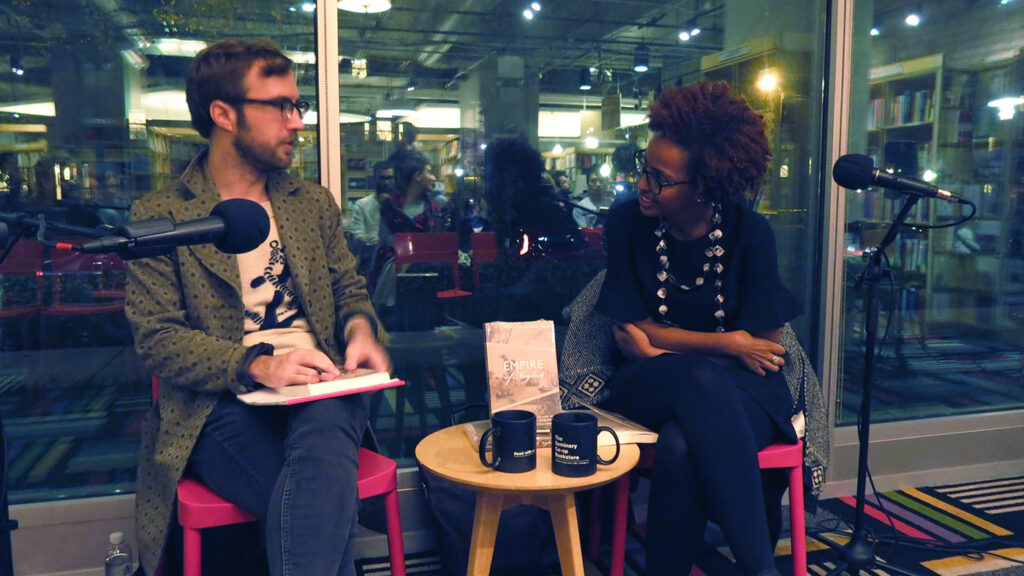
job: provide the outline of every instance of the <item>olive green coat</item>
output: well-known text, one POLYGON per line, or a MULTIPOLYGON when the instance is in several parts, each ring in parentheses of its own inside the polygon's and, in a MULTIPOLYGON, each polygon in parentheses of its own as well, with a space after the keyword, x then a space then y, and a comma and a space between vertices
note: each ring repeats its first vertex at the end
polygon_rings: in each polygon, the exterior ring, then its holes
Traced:
MULTIPOLYGON (((171 255, 134 260, 128 267, 126 311, 134 332, 136 350, 149 372, 160 377, 159 398, 143 426, 137 479, 136 526, 141 562, 147 574, 155 574, 165 545, 175 503, 176 487, 203 425, 221 395, 244 391, 236 376, 243 353, 243 307, 237 258, 209 244, 177 248, 171 255)), ((280 238, 287 251, 289 265, 308 320, 320 347, 337 363, 342 363, 342 332, 348 316, 362 313, 376 320, 362 278, 355 273, 356 263, 344 240, 340 212, 327 190, 282 172, 269 176, 267 186, 280 238)), ((166 217, 178 222, 206 217, 221 199, 213 185, 205 152, 195 158, 177 182, 138 201, 132 208, 132 221, 166 217)))

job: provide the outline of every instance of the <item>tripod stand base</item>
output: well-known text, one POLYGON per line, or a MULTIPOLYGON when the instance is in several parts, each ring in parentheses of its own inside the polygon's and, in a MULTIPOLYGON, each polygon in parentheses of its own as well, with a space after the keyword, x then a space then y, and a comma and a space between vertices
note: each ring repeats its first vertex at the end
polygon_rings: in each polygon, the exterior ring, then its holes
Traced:
POLYGON ((839 562, 826 576, 838 576, 845 573, 851 576, 857 576, 861 571, 877 567, 884 569, 887 573, 905 576, 923 576, 919 574, 880 560, 874 555, 873 544, 863 537, 856 536, 844 546, 823 538, 817 535, 811 536, 830 547, 839 551, 839 562))

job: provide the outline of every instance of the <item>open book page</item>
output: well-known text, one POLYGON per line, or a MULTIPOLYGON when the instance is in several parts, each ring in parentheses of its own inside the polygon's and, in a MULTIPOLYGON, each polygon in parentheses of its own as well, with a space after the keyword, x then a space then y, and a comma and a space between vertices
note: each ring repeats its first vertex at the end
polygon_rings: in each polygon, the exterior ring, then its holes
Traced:
POLYGON ((242 401, 252 405, 290 405, 325 398, 366 392, 403 385, 404 381, 393 379, 387 372, 378 372, 368 369, 357 369, 356 371, 343 373, 338 379, 313 384, 288 386, 280 388, 264 388, 236 396, 242 401))

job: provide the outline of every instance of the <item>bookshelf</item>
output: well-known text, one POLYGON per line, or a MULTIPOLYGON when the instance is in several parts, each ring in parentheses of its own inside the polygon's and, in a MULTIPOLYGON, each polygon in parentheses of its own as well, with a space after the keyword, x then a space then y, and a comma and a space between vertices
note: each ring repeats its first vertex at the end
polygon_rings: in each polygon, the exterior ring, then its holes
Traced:
POLYGON ((594 167, 598 167, 606 162, 610 164, 614 149, 601 147, 592 149, 570 147, 564 149, 561 155, 545 151, 542 155, 545 161, 546 170, 564 170, 573 184, 573 190, 586 190, 586 184, 585 175, 594 167))
MULTIPOLYGON (((898 282, 915 297, 900 300, 906 315, 923 321, 922 336, 942 330, 1024 330, 1024 244, 1024 188, 1014 177, 1022 167, 1020 119, 998 122, 984 104, 993 96, 985 93, 994 76, 1017 68, 1011 63, 984 69, 961 70, 949 67, 940 53, 871 68, 870 75, 870 106, 867 116, 867 151, 877 167, 928 181, 972 200, 979 209, 974 219, 959 227, 928 230, 905 228, 889 253, 898 282)), ((901 204, 904 196, 876 189, 849 193, 848 218, 854 238, 849 244, 862 247, 876 245, 901 204)), ((935 226, 959 220, 970 211, 966 206, 934 201, 920 201, 909 216, 908 223, 935 226)))

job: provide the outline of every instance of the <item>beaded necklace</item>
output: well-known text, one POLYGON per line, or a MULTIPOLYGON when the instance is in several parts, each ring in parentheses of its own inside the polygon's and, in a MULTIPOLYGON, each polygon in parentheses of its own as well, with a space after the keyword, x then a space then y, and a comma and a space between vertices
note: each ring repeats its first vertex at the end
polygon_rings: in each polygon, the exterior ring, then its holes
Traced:
POLYGON ((659 223, 654 233, 658 240, 656 251, 659 259, 660 269, 656 276, 661 285, 656 293, 660 301, 658 309, 662 322, 668 324, 673 324, 667 319, 668 307, 666 303, 668 285, 676 286, 684 292, 703 285, 708 277, 709 273, 713 271, 715 275, 714 281, 715 295, 714 300, 717 306, 714 316, 718 323, 716 332, 725 332, 724 323, 725 313, 723 308, 724 298, 722 294, 722 273, 724 269, 721 259, 726 252, 719 242, 723 235, 721 228, 721 204, 713 204, 714 212, 711 222, 712 230, 707 234, 712 243, 705 251, 706 260, 701 269, 700 273, 691 284, 685 284, 678 281, 670 270, 667 245, 664 236, 668 228, 668 223, 663 218, 659 219, 659 223))

